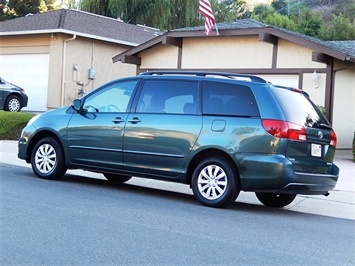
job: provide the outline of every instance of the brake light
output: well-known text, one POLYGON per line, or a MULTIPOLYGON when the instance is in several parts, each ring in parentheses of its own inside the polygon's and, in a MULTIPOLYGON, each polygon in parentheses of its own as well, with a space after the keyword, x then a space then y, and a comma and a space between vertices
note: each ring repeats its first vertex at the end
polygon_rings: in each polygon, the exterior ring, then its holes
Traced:
POLYGON ((335 132, 333 130, 330 134, 330 146, 336 147, 337 143, 337 137, 335 132))
POLYGON ((293 139, 291 140, 305 141, 307 140, 305 127, 295 124, 284 121, 278 120, 262 120, 262 125, 267 132, 273 136, 280 138, 293 139))

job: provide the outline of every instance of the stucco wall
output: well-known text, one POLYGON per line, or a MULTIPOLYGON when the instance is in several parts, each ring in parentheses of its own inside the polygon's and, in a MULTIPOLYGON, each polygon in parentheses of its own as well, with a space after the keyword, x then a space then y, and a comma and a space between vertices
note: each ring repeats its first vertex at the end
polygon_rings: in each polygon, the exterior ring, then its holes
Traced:
POLYGON ((243 69, 250 68, 271 68, 272 64, 272 55, 273 47, 271 44, 263 42, 259 42, 257 36, 244 36, 242 37, 224 37, 216 38, 212 40, 208 38, 188 38, 183 40, 182 68, 239 68, 243 69))
POLYGON ((315 104, 324 107, 325 105, 325 96, 326 78, 326 74, 322 73, 317 73, 318 87, 316 87, 312 80, 313 73, 307 73, 303 74, 303 90, 307 92, 310 96, 310 97, 315 104))
POLYGON ((51 47, 52 49, 50 66, 51 72, 49 83, 48 106, 51 109, 70 104, 74 98, 80 97, 79 90, 83 88, 86 93, 111 80, 116 78, 134 75, 136 71, 135 67, 131 65, 113 64, 111 57, 128 49, 125 46, 78 37, 72 40, 73 36, 67 35, 59 35, 53 41, 51 47), (95 79, 89 79, 89 69, 95 70, 95 79), (62 81, 62 73, 64 73, 64 77, 62 81), (73 68, 77 65, 77 69, 73 68))
POLYGON ((283 39, 278 39, 277 66, 279 68, 324 68, 324 64, 315 62, 312 61, 312 54, 313 50, 306 47, 295 44, 283 39))
POLYGON ((171 69, 176 69, 178 66, 178 48, 174 46, 166 45, 158 45, 154 47, 153 47, 149 50, 141 53, 140 56, 142 58, 141 65, 140 67, 144 69, 147 68, 147 69, 152 68, 158 69, 162 68, 171 69))

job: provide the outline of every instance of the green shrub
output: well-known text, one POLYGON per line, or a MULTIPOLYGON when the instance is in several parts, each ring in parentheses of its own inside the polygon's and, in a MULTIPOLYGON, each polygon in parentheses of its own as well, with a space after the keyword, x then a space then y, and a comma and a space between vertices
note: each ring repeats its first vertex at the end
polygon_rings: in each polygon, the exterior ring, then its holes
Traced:
POLYGON ((318 109, 326 116, 326 108, 322 106, 318 105, 317 104, 318 109))
POLYGON ((34 114, 27 113, 21 112, 16 113, 14 112, 10 112, 0 111, 0 140, 17 140, 20 136, 21 130, 34 115, 34 114))

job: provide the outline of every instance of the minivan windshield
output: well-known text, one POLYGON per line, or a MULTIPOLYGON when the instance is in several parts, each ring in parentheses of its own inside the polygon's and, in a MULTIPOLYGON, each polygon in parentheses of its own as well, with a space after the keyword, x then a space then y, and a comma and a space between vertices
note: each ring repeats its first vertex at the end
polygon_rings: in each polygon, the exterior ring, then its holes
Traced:
POLYGON ((320 128, 330 129, 331 125, 327 119, 310 99, 303 94, 298 92, 283 88, 274 87, 272 90, 273 93, 280 105, 285 115, 287 121, 290 122, 307 127, 320 128))

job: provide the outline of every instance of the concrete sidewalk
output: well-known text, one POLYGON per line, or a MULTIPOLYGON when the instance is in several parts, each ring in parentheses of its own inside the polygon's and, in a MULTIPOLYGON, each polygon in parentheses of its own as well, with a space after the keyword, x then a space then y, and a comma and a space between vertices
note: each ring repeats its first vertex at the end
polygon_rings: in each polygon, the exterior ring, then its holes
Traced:
MULTIPOLYGON (((291 211, 293 211, 342 218, 355 220, 355 164, 352 160, 352 150, 337 150, 334 162, 340 169, 340 177, 334 191, 331 191, 329 197, 321 196, 311 196, 299 195, 294 202, 285 208, 291 211)), ((191 195, 192 193, 188 185, 138 178, 132 178, 128 183, 139 186, 150 187, 163 190, 178 192, 191 195)), ((17 141, 0 140, 0 163, 11 164, 19 166, 32 167, 24 161, 17 158, 17 141)), ((260 205, 261 203, 257 199, 253 193, 243 193, 242 191, 236 201, 238 202, 260 205)), ((93 178, 104 179, 103 175, 80 170, 71 170, 67 173, 93 178)), ((1 177, 7 174, 0 169, 1 177)))

